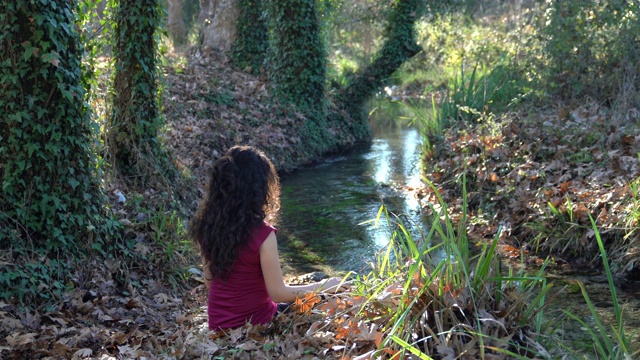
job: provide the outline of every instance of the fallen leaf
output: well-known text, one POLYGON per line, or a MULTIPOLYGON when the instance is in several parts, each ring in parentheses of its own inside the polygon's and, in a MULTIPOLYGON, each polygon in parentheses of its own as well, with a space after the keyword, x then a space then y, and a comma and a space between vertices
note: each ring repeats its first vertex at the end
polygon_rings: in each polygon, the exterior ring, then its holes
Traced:
POLYGON ((74 359, 75 358, 82 358, 89 357, 93 355, 93 350, 89 348, 83 348, 78 350, 73 354, 74 359))
POLYGON ((5 339, 9 345, 13 347, 17 347, 31 343, 35 341, 35 337, 38 333, 27 333, 25 334, 15 333, 6 337, 5 339))

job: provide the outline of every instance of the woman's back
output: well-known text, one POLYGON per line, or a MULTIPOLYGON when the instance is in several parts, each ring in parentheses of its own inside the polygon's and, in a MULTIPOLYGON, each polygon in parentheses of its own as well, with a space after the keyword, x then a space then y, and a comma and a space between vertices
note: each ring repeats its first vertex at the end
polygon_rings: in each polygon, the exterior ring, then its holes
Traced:
POLYGON ((264 222, 252 230, 247 246, 240 250, 236 261, 226 280, 213 279, 211 284, 208 302, 209 328, 213 330, 235 328, 244 325, 248 319, 254 324, 266 324, 272 319, 276 312, 277 306, 270 298, 266 288, 260 262, 260 247, 272 231, 277 230, 264 222))

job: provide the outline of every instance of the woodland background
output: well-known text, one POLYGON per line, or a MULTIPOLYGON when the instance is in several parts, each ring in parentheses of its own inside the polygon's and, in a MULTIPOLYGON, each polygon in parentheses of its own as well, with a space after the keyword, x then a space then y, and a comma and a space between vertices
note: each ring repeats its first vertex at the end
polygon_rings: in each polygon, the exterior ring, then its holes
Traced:
POLYGON ((439 1, 405 0, 381 1, 228 0, 114 1, 19 0, 0 2, 0 285, 0 355, 10 358, 131 358, 264 357, 408 358, 565 357, 635 358, 638 335, 624 326, 622 289, 636 297, 640 255, 638 175, 640 86, 640 5, 633 1, 439 1), (232 144, 250 144, 264 149, 283 173, 370 139, 368 115, 398 101, 423 135, 423 188, 405 189, 421 199, 425 212, 433 215, 433 231, 452 257, 437 264, 429 263, 427 241, 408 239, 399 226, 387 253, 374 260, 378 267, 371 274, 354 274, 354 291, 325 300, 313 297, 298 301, 297 311, 266 327, 247 326, 217 338, 206 333, 198 254, 184 231, 203 191, 209 165, 232 144), (612 326, 602 322, 581 283, 560 284, 583 294, 594 319, 587 323, 568 312, 563 317, 583 324, 592 345, 581 347, 545 333, 544 309, 559 296, 550 292, 553 276, 585 270, 604 273, 611 290, 612 326), (528 265, 504 271, 500 257, 528 265))

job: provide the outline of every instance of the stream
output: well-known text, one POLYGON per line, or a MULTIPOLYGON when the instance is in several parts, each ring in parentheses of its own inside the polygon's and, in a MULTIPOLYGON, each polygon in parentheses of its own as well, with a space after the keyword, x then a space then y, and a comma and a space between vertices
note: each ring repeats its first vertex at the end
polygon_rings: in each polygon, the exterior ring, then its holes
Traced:
MULTIPOLYGON (((281 213, 276 222, 281 253, 284 260, 283 269, 286 274, 299 274, 317 271, 329 273, 352 271, 365 273, 370 270, 376 254, 388 244, 391 231, 384 220, 377 225, 373 221, 384 203, 390 213, 398 215, 415 238, 428 229, 428 221, 421 215, 419 202, 410 195, 396 189, 416 188, 421 185, 419 164, 421 143, 419 131, 400 115, 397 110, 370 118, 373 142, 324 159, 320 162, 287 175, 281 179, 282 190, 281 213)), ((568 317, 565 311, 575 314, 596 332, 595 323, 575 282, 580 281, 584 283, 600 317, 609 331, 616 321, 608 285, 603 275, 577 276, 554 279, 554 288, 561 291, 556 300, 544 310, 545 325, 542 330, 543 338, 551 334, 579 353, 593 352, 593 345, 586 328, 568 317)), ((625 328, 637 350, 640 346, 640 284, 633 284, 624 291, 618 289, 618 296, 624 309, 625 328)))
POLYGON ((314 165, 297 171, 281 179, 282 188, 281 215, 277 222, 279 231, 278 236, 284 244, 283 256, 293 272, 300 273, 315 271, 333 272, 338 271, 365 271, 377 252, 388 244, 390 231, 383 216, 377 227, 374 221, 383 203, 391 213, 401 216, 402 222, 416 238, 420 236, 420 231, 427 228, 421 215, 419 202, 413 197, 406 195, 397 188, 415 188, 420 186, 420 134, 416 128, 409 126, 409 121, 379 117, 371 124, 373 139, 371 143, 350 149, 348 153, 331 156, 314 165))

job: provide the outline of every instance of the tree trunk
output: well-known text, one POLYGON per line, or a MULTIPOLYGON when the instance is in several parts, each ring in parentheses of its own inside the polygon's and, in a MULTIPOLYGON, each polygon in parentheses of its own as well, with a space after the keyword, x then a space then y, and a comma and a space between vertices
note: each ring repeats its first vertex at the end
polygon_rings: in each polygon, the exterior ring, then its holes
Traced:
POLYGON ((357 132, 369 131, 366 122, 366 115, 363 108, 366 101, 377 92, 397 69, 405 62, 417 54, 422 50, 415 40, 414 24, 424 6, 424 0, 397 0, 393 6, 387 23, 386 34, 386 39, 382 47, 376 54, 372 63, 359 72, 354 79, 344 90, 339 100, 350 115, 359 124, 357 132))
POLYGON ((179 48, 183 46, 187 43, 187 30, 186 25, 184 19, 184 13, 183 9, 184 5, 184 0, 168 0, 169 7, 168 8, 168 24, 169 34, 172 40, 174 48, 179 48))
POLYGON ((200 10, 199 23, 201 24, 200 45, 204 48, 208 48, 225 51, 228 51, 235 40, 237 35, 236 30, 238 15, 238 0, 200 0, 200 10))
POLYGON ((266 0, 266 11, 269 23, 269 46, 267 55, 268 71, 269 78, 273 84, 276 95, 285 102, 293 103, 307 117, 301 134, 308 146, 318 153, 322 153, 331 143, 327 133, 325 103, 326 55, 323 42, 320 35, 321 28, 314 0, 266 0))
POLYGON ((156 42, 155 33, 159 24, 158 0, 120 0, 117 6, 115 16, 116 22, 113 53, 115 60, 114 95, 112 102, 112 111, 107 132, 108 149, 112 157, 113 167, 117 175, 123 175, 126 182, 136 184, 144 184, 156 172, 158 161, 162 160, 157 135, 162 123, 158 110, 158 100, 156 62, 156 42))
POLYGON ((96 237, 103 236, 105 198, 96 172, 95 125, 91 120, 90 111, 85 104, 85 89, 82 84, 81 62, 82 50, 74 22, 74 3, 67 0, 42 2, 18 0, 0 2, 0 147, 0 248, 17 247, 28 239, 29 246, 55 252, 78 251, 80 242, 96 243, 96 237))
POLYGON ((238 16, 236 28, 236 32, 237 36, 231 48, 231 55, 234 65, 242 69, 251 73, 258 74, 263 66, 267 47, 267 27, 265 21, 262 16, 263 8, 263 0, 238 0, 238 16))

